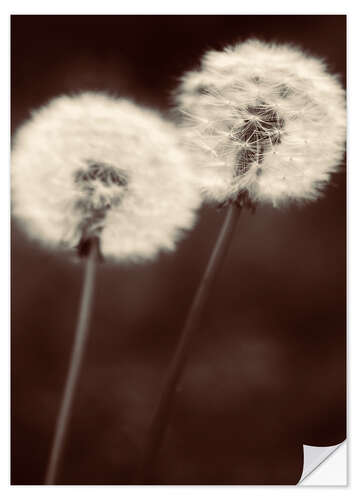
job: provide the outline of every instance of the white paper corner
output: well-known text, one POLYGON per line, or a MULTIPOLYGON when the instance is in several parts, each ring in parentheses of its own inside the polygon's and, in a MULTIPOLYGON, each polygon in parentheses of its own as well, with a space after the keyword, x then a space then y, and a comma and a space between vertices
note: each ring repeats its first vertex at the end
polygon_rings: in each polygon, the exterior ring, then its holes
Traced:
POLYGON ((343 442, 333 446, 321 447, 315 446, 303 445, 304 453, 304 465, 302 475, 298 484, 304 486, 347 486, 347 445, 345 440, 343 442))

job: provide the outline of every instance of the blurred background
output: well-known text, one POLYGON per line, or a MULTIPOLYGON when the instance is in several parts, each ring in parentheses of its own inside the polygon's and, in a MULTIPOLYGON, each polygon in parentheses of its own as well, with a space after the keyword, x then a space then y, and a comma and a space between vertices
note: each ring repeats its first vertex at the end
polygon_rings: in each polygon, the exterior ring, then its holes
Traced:
MULTIPOLYGON (((168 435, 155 472, 159 484, 296 484, 302 472, 302 444, 327 447, 345 439, 345 353, 346 192, 344 168, 334 178, 323 199, 304 207, 290 207, 280 210, 260 205, 255 215, 244 214, 194 340, 174 406, 168 435)), ((166 369, 192 299, 225 214, 208 206, 202 208, 196 227, 183 240, 174 254, 162 255, 156 262, 128 266, 103 263, 98 269, 95 302, 88 349, 81 376, 59 482, 63 484, 135 484, 135 470, 166 369)), ((222 48, 227 44, 255 36, 267 41, 292 42, 327 60, 331 71, 340 75, 344 84, 346 67, 345 16, 204 16, 102 16, 12 16, 11 42, 12 60, 12 132, 29 116, 31 111, 56 95, 83 90, 106 90, 168 113, 172 100, 171 93, 183 72, 196 66, 205 50, 222 48)), ((12 484, 42 484, 70 355, 84 268, 60 254, 49 253, 29 241, 13 223, 12 238, 12 484)))

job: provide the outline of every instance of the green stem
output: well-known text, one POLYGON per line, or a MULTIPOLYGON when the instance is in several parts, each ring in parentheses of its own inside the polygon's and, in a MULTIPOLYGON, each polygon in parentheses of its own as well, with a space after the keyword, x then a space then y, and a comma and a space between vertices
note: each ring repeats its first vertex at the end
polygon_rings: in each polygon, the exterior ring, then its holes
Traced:
POLYGON ((223 262, 233 236, 235 227, 240 215, 242 208, 235 203, 231 203, 228 209, 223 226, 220 232, 204 274, 197 290, 186 320, 185 324, 179 339, 165 379, 163 383, 163 387, 158 405, 154 413, 147 447, 144 453, 144 458, 141 473, 145 482, 150 480, 151 472, 154 467, 159 452, 164 440, 169 420, 172 403, 186 359, 188 351, 189 343, 193 335, 199 324, 204 307, 214 281, 223 262))
POLYGON ((57 418, 56 427, 45 479, 45 484, 50 485, 55 484, 55 482, 64 448, 66 443, 66 438, 73 405, 74 397, 80 373, 81 366, 89 332, 89 324, 92 306, 95 277, 96 264, 98 257, 98 241, 94 237, 90 242, 89 252, 86 260, 84 281, 80 305, 80 309, 76 328, 73 348, 65 386, 63 394, 59 413, 57 418))

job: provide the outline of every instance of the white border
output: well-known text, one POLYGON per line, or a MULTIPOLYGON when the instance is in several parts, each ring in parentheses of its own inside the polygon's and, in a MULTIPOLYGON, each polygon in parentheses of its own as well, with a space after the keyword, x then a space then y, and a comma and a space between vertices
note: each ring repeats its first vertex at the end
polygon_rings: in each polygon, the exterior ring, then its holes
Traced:
POLYGON ((25 0, 3 2, 6 10, 13 14, 202 14, 228 14, 235 14, 239 15, 250 14, 270 14, 274 15, 285 14, 345 14, 353 9, 354 0, 337 1, 333 2, 327 0, 323 1, 300 0, 296 2, 256 0, 252 2, 238 2, 231 0, 221 0, 217 2, 186 0, 166 2, 162 0, 141 0, 125 1, 103 0, 91 4, 85 0, 75 2, 68 0, 46 2, 42 0, 33 0, 29 2, 25 0))
MULTIPOLYGON (((64 494, 68 496, 81 494, 88 500, 97 499, 99 493, 108 497, 140 498, 145 495, 145 499, 185 496, 203 497, 207 500, 222 495, 236 499, 238 496, 249 497, 263 494, 265 500, 281 498, 303 494, 316 500, 320 495, 323 499, 350 496, 356 488, 353 484, 347 488, 321 487, 308 488, 249 486, 233 487, 102 487, 98 486, 80 487, 45 487, 9 486, 9 323, 9 251, 7 243, 9 231, 9 178, 8 174, 9 152, 9 14, 16 14, 265 14, 349 14, 349 89, 355 86, 353 57, 351 57, 352 47, 357 47, 356 38, 357 27, 354 21, 353 13, 355 4, 354 0, 337 2, 300 0, 296 2, 255 0, 254 2, 243 2, 219 0, 219 2, 197 2, 182 0, 176 3, 159 1, 123 2, 102 0, 89 6, 89 1, 75 2, 67 0, 47 2, 31 0, 31 2, 21 1, 3 2, 0 8, 1 58, 3 72, 0 79, 2 101, 2 159, 0 189, 0 211, 2 235, 1 253, 2 277, 1 299, 2 309, 1 354, 2 358, 1 369, 2 402, 7 403, 0 413, 1 445, 0 479, 1 498, 21 498, 25 496, 27 500, 45 498, 62 499, 64 494)), ((349 163, 351 167, 348 174, 349 192, 349 256, 357 255, 356 235, 357 227, 356 218, 352 216, 357 214, 357 196, 353 194, 356 187, 356 173, 357 166, 353 141, 349 140, 349 163)), ((352 259, 349 259, 349 304, 353 303, 355 270, 352 259)), ((353 94, 349 91, 349 132, 351 138, 355 129, 353 117, 355 110, 353 94)), ((353 377, 354 367, 352 354, 349 350, 349 386, 353 377)), ((349 317, 349 331, 353 331, 355 313, 350 306, 349 317)), ((349 389, 349 422, 352 421, 354 403, 349 389)), ((351 459, 353 444, 349 448, 349 470, 355 465, 351 459)), ((353 347, 352 335, 349 335, 349 348, 353 347)), ((333 43, 333 33, 331 33, 331 43, 333 43)))

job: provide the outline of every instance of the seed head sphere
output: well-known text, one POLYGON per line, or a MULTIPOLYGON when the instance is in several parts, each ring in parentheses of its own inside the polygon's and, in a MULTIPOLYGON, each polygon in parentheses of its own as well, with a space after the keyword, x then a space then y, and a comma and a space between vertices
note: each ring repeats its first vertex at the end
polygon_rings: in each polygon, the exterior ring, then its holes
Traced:
POLYGON ((104 257, 129 261, 135 261, 154 258, 160 250, 173 250, 183 231, 191 228, 195 220, 195 212, 202 201, 189 156, 180 144, 180 135, 174 125, 166 121, 156 112, 140 107, 125 99, 116 99, 100 93, 87 92, 79 95, 58 97, 33 113, 32 117, 17 131, 12 152, 12 190, 13 214, 27 233, 44 245, 55 248, 77 248, 92 236, 99 238, 101 251, 104 257))
POLYGON ((338 170, 344 152, 346 124, 345 93, 337 77, 329 73, 323 61, 305 54, 301 50, 290 45, 267 44, 257 40, 249 40, 243 43, 228 47, 223 51, 210 51, 204 56, 199 70, 189 72, 183 76, 177 95, 178 106, 184 117, 184 131, 187 143, 195 156, 200 174, 202 189, 208 199, 220 202, 235 200, 243 195, 254 202, 269 202, 276 206, 282 202, 314 200, 320 196, 332 173, 338 170))

